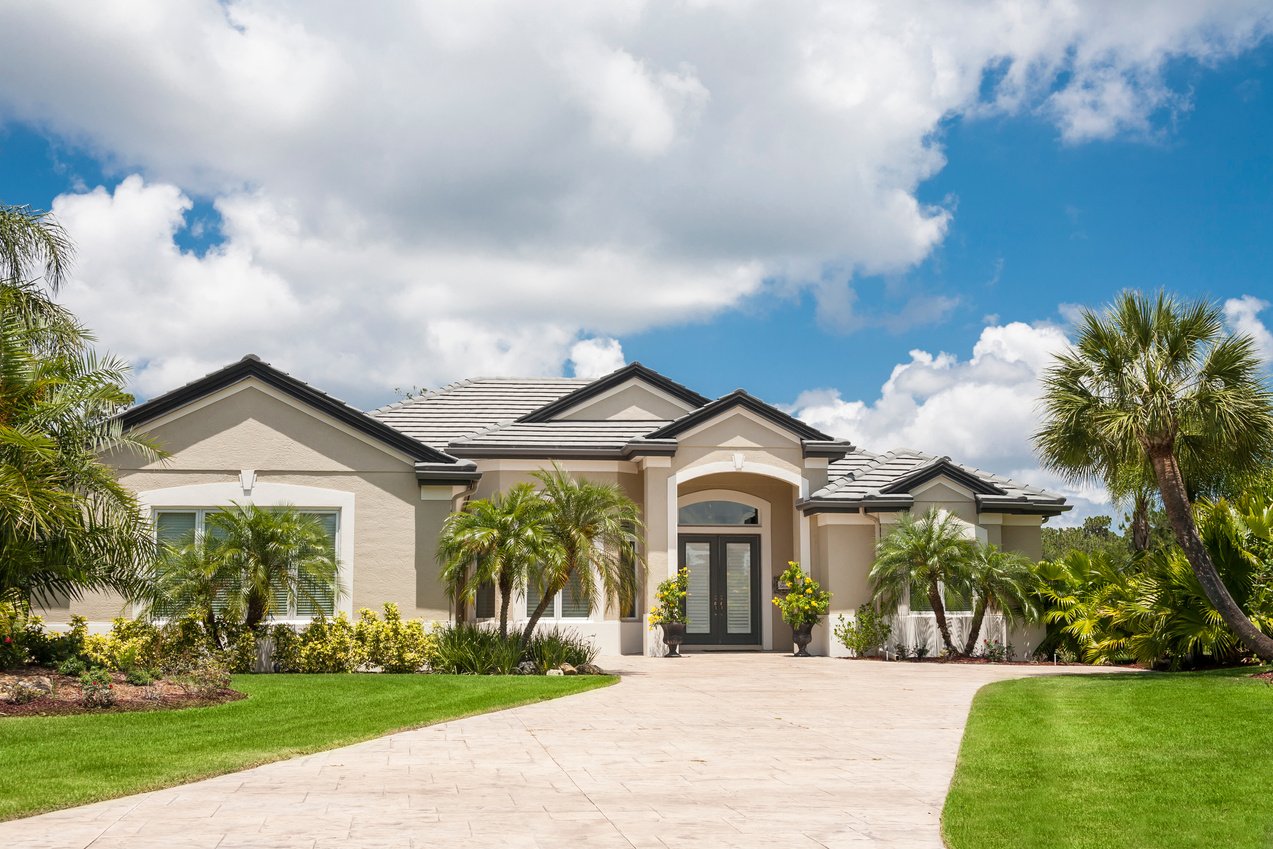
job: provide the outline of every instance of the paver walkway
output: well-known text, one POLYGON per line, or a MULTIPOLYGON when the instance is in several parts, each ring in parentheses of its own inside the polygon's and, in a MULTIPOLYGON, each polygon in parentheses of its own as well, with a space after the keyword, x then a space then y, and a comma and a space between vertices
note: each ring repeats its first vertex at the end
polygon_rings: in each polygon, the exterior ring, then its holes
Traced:
POLYGON ((0 846, 27 849, 185 849, 372 847, 712 847, 940 847, 939 818, 972 695, 985 682, 1056 671, 1048 667, 890 664, 752 654, 695 655, 680 661, 628 657, 608 661, 626 674, 619 685, 555 701, 464 719, 166 790, 0 824, 0 846))

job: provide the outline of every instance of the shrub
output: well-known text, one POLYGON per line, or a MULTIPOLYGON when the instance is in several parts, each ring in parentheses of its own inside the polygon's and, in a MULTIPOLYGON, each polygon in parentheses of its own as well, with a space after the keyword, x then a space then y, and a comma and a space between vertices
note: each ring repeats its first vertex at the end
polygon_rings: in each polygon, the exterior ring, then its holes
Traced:
POLYGON ((333 619, 318 617, 300 633, 299 671, 309 673, 346 673, 355 671, 364 661, 362 649, 355 636, 354 627, 342 611, 333 619))
POLYGON ((363 608, 359 613, 359 621, 355 627, 355 636, 361 648, 365 663, 387 673, 406 673, 417 672, 431 664, 436 653, 437 637, 427 631, 419 620, 403 621, 397 606, 388 602, 384 606, 384 620, 380 621, 373 610, 363 608))
POLYGON ((187 666, 175 669, 168 676, 169 680, 178 686, 188 695, 204 698, 216 695, 230 686, 230 675, 225 663, 218 657, 208 654, 190 658, 187 666))
POLYGON ((75 677, 83 674, 88 670, 88 666, 83 659, 76 657, 71 657, 60 662, 57 666, 57 672, 62 675, 75 677))
POLYGON ((148 686, 154 682, 155 676, 152 671, 141 667, 137 667, 129 670, 125 673, 125 679, 130 685, 139 686, 148 686))
POLYGON ((685 600, 689 593, 689 568, 682 566, 675 575, 660 582, 656 590, 657 606, 647 615, 650 629, 665 623, 687 623, 684 607, 685 600))
POLYGON ((88 635, 83 639, 84 655, 91 665, 124 672, 137 668, 156 668, 162 663, 161 653, 162 639, 158 629, 153 625, 143 620, 131 620, 116 617, 109 633, 104 635, 88 635))
POLYGON ((929 652, 929 648, 927 644, 923 643, 916 643, 911 650, 912 656, 918 660, 922 660, 928 656, 929 652))
POLYGON ((300 637, 292 627, 282 624, 278 624, 269 628, 268 634, 272 644, 272 664, 275 671, 283 673, 300 672, 300 652, 301 642, 300 637))
POLYGON ((783 621, 794 628, 816 625, 819 619, 827 613, 829 609, 831 594, 821 588, 820 583, 802 570, 798 562, 789 561, 788 567, 780 576, 780 584, 787 586, 787 592, 772 599, 773 604, 779 608, 783 621))
POLYGON ((8 692, 8 701, 13 704, 21 705, 30 703, 46 694, 46 690, 20 679, 12 684, 8 692))
POLYGON ((576 667, 594 662, 599 650, 591 641, 573 632, 563 632, 555 630, 538 632, 533 635, 524 658, 534 664, 537 672, 542 673, 566 663, 576 667))
POLYGON ((858 607, 853 620, 847 620, 843 615, 839 616, 834 631, 835 638, 857 657, 865 657, 885 646, 892 632, 891 622, 872 605, 865 604, 858 607))
POLYGON ((437 654, 432 671, 450 674, 513 674, 521 658, 517 635, 501 636, 497 630, 477 625, 465 624, 456 624, 437 631, 437 654))
POLYGON ((244 627, 234 637, 227 652, 230 671, 236 674, 250 673, 255 671, 258 657, 257 636, 255 630, 244 627))
POLYGON ((115 704, 115 694, 110 673, 102 669, 96 669, 80 674, 81 702, 88 707, 108 707, 115 704))
POLYGON ((910 658, 910 648, 904 643, 899 642, 894 644, 893 651, 896 657, 900 660, 904 660, 910 658))
POLYGON ((988 639, 983 641, 979 656, 993 663, 1000 663, 1009 661, 1013 658, 1014 654, 1013 646, 993 639, 988 639))

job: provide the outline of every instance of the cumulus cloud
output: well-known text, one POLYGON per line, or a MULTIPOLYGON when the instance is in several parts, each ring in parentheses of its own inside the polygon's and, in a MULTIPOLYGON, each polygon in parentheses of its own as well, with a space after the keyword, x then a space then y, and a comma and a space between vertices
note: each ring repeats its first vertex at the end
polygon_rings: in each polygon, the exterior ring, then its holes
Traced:
POLYGON ((1076 487, 1040 469, 1030 442, 1038 423, 1039 375, 1070 342, 1063 329, 1053 323, 1011 323, 984 327, 967 360, 946 352, 911 351, 909 361, 896 365, 875 401, 845 400, 836 389, 813 389, 800 394, 792 408, 795 415, 820 429, 877 452, 895 448, 910 448, 951 456, 955 461, 983 468, 1067 495, 1077 508, 1063 520, 1069 523, 1096 512, 1109 512, 1108 497, 1098 487, 1076 487))
POLYGON ((1250 336, 1253 340, 1257 350, 1266 364, 1273 364, 1273 332, 1258 318, 1258 314, 1270 306, 1269 302, 1251 295, 1245 295, 1238 298, 1232 298, 1225 301, 1223 308, 1226 321, 1234 332, 1250 336))
POLYGON ((571 347, 569 358, 573 367, 574 376, 582 378, 597 378, 617 370, 626 364, 620 341, 610 338, 590 338, 581 340, 571 347))
MULTIPOLYGON (((1152 133, 1189 106, 1164 78, 1165 63, 1184 56, 1212 65, 1257 43, 1271 28, 1264 4, 950 3, 915 9, 897 3, 671 4, 559 2, 455 4, 377 3, 372 14, 357 4, 292 0, 139 0, 128 7, 54 0, 0 9, 0 48, 8 60, 0 84, 0 120, 29 122, 98 157, 121 186, 64 196, 55 205, 81 246, 80 280, 67 297, 110 347, 140 362, 139 389, 151 392, 251 349, 357 401, 374 387, 436 383, 477 371, 560 372, 583 331, 608 337, 723 311, 775 289, 814 291, 831 327, 852 330, 856 275, 901 272, 924 260, 945 236, 954 207, 921 204, 916 188, 944 166, 941 123, 953 115, 1036 114, 1052 121, 1067 142, 1152 133), (191 198, 213 202, 225 241, 202 256, 176 247, 191 198)), ((949 295, 931 292, 895 315, 864 317, 898 326, 940 320, 953 305, 949 295)))

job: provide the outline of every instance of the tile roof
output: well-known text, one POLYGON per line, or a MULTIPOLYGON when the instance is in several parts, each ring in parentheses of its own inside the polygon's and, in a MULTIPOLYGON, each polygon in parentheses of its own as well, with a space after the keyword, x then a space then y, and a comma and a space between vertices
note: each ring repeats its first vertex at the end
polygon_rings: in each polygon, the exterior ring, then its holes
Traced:
POLYGON ((420 397, 394 403, 372 411, 367 415, 441 451, 452 442, 476 435, 495 426, 513 421, 580 388, 588 380, 568 378, 477 378, 458 382, 420 397))
POLYGON ((447 450, 457 456, 476 457, 496 453, 515 453, 519 456, 551 455, 567 452, 597 452, 615 455, 633 440, 643 436, 668 423, 664 421, 579 421, 565 420, 546 422, 516 422, 491 428, 472 436, 450 443, 447 450))
POLYGON ((825 504, 864 505, 873 502, 889 502, 909 499, 907 491, 911 482, 922 482, 925 473, 940 474, 947 473, 956 478, 964 477, 974 490, 978 490, 978 500, 988 506, 993 504, 1005 507, 1020 506, 1059 510, 1067 509, 1062 496, 983 470, 954 462, 947 457, 940 457, 909 449, 898 449, 878 456, 859 450, 830 465, 829 485, 812 494, 808 500, 825 504))

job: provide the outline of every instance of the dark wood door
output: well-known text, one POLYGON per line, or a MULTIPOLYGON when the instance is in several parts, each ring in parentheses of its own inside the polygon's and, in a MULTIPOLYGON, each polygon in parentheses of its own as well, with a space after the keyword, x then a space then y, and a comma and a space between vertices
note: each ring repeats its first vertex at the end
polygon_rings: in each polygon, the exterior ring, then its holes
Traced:
POLYGON ((759 645, 761 641, 760 610, 760 536, 753 535, 683 534, 679 538, 680 564, 689 569, 689 595, 686 601, 687 627, 685 643, 703 645, 759 645))

